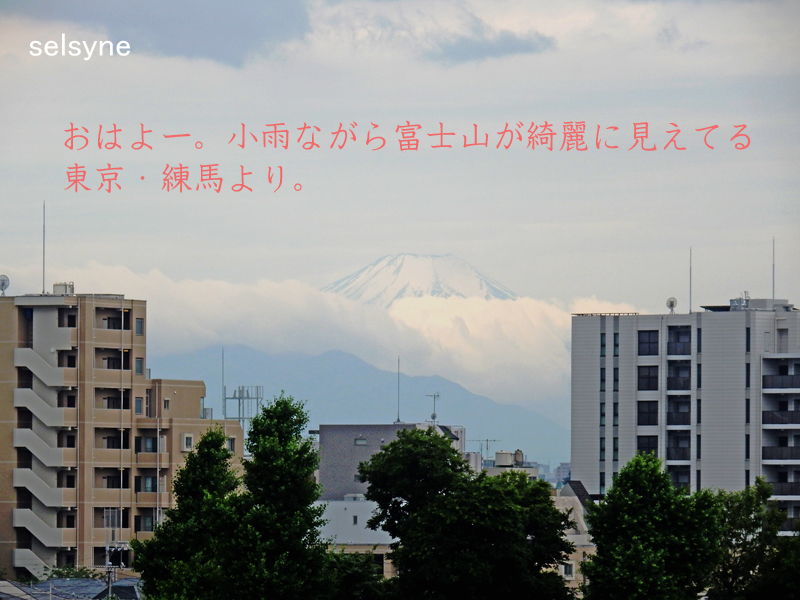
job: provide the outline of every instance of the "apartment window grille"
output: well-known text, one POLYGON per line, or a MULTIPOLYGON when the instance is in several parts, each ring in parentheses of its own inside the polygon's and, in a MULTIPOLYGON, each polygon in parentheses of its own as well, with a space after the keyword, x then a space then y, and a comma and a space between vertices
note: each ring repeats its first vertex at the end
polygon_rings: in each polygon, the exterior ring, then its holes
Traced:
POLYGON ((659 354, 658 343, 658 336, 659 332, 656 330, 650 330, 646 331, 638 331, 638 356, 656 356, 659 354))
POLYGON ((637 424, 641 426, 647 426, 658 425, 658 401, 639 401, 637 404, 637 424))
POLYGON ((638 366, 638 384, 637 389, 640 391, 658 391, 658 366, 638 366))
POLYGON ((691 355, 691 326, 670 326, 668 330, 668 336, 667 353, 670 355, 691 355))
POLYGON ((637 436, 637 453, 649 453, 657 456, 658 442, 658 436, 637 436))

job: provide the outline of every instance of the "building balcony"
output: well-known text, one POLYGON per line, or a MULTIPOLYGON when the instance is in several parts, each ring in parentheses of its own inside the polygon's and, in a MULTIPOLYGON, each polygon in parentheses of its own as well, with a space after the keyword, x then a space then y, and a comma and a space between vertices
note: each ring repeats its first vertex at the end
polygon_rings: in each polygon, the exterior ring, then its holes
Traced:
POLYGON ((13 433, 13 445, 17 448, 26 448, 38 459, 48 467, 60 467, 77 466, 77 452, 75 448, 55 448, 50 446, 43 440, 31 429, 15 429, 13 433))
POLYGON ((677 355, 686 356, 691 355, 691 342, 668 342, 667 349, 668 355, 677 355))
POLYGON ((121 388, 126 389, 130 388, 132 379, 132 370, 96 368, 92 371, 93 383, 96 387, 113 388, 121 388))
POLYGON ((764 390, 769 389, 800 389, 800 375, 763 375, 762 387, 764 390))
POLYGON ((130 330, 114 329, 95 328, 93 332, 94 339, 93 340, 96 347, 111 348, 119 349, 125 347, 130 347, 132 338, 130 330))
POLYGON ((170 507, 169 493, 165 492, 139 492, 134 494, 134 499, 137 506, 142 507, 160 507, 165 509, 170 507))
POLYGON ((762 448, 762 460, 800 460, 800 446, 788 447, 787 446, 781 447, 770 446, 762 448))
POLYGON ((691 390, 691 377, 667 377, 667 390, 675 390, 682 391, 691 390))
POLYGON ((789 518, 780 526, 780 531, 785 531, 787 532, 796 531, 798 527, 800 527, 800 518, 789 518))
POLYGON ((26 408, 48 427, 77 427, 77 408, 64 408, 54 407, 49 404, 35 392, 29 388, 18 388, 14 390, 14 406, 17 408, 26 408))
POLYGON ((162 467, 168 467, 170 463, 170 455, 167 453, 145 452, 136 453, 136 462, 138 467, 154 467, 158 466, 162 467))
POLYGON ((129 468, 132 466, 131 453, 130 449, 98 448, 93 448, 93 462, 94 466, 99 467, 107 466, 129 468))
POLYGON ((93 422, 96 427, 103 426, 115 427, 116 428, 122 427, 128 429, 132 428, 132 419, 130 410, 115 409, 99 408, 95 408, 93 414, 93 422))
POLYGON ((16 468, 13 471, 13 487, 18 488, 24 488, 30 491, 32 495, 46 506, 58 508, 67 507, 77 507, 76 488, 62 488, 52 487, 45 482, 32 469, 16 468))
POLYGON ((25 528, 45 546, 53 548, 69 547, 73 547, 77 545, 77 530, 73 528, 71 529, 50 527, 37 515, 30 509, 13 509, 13 527, 18 527, 25 528))
POLYGON ((691 425, 691 412, 667 412, 667 425, 691 425))
POLYGON ((772 482, 773 492, 773 496, 800 496, 800 482, 772 482))
POLYGON ((762 424, 767 425, 767 424, 784 425, 800 424, 800 410, 795 411, 762 411, 762 424))
POLYGON ((92 489, 92 502, 97 506, 108 506, 129 505, 133 497, 133 491, 129 488, 106 488, 96 487, 92 489))
POLYGON ((691 460, 691 448, 668 447, 666 450, 667 454, 666 459, 670 461, 672 460, 679 461, 687 461, 691 460))

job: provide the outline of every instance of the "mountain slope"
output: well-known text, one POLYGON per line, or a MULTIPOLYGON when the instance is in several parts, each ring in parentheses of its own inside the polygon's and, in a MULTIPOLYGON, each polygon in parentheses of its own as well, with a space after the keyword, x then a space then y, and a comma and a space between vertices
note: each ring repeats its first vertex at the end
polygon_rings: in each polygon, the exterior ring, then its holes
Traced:
POLYGON ((513 299, 517 297, 514 292, 481 273, 464 261, 451 255, 437 256, 423 256, 411 254, 401 254, 393 256, 385 256, 347 277, 324 287, 322 291, 338 294, 353 300, 387 307, 400 298, 425 296, 448 297, 475 297, 505 299, 513 299))
MULTIPOLYGON (((290 354, 270 355, 245 346, 225 347, 226 379, 229 395, 237 385, 264 385, 268 399, 284 390, 296 398, 307 400, 311 429, 323 424, 350 423, 390 423, 397 418, 397 373, 380 370, 347 353, 332 351, 316 356, 290 354)), ((440 392, 437 411, 441 423, 465 425, 469 440, 492 439, 491 451, 521 448, 530 460, 557 462, 569 460, 570 444, 569 431, 551 420, 521 407, 499 404, 487 398, 473 394, 457 384, 440 377, 413 377, 400 374, 401 420, 408 422, 422 422, 431 416, 433 402, 425 395, 440 392)), ((150 361, 154 377, 201 379, 207 384, 207 406, 214 406, 214 417, 221 418, 221 348, 215 347, 188 354, 154 358, 150 361)), ((478 442, 468 442, 468 449, 478 451, 478 442)))

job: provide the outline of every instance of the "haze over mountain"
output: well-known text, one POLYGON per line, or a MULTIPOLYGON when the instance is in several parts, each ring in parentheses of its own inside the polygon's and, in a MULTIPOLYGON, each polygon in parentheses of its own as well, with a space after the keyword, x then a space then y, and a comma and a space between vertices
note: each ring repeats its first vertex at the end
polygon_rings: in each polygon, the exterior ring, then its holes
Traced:
MULTIPOLYGON (((310 418, 309 429, 322 424, 351 423, 391 423, 397 418, 397 373, 378 369, 350 354, 333 350, 317 356, 287 353, 272 355, 244 346, 225 346, 225 370, 228 395, 239 385, 263 385, 268 399, 284 390, 298 399, 306 400, 310 418)), ((569 460, 569 431, 552 420, 519 406, 499 404, 485 397, 474 394, 459 385, 441 377, 410 376, 400 373, 400 416, 404 422, 424 422, 432 411, 432 400, 426 395, 438 392, 437 412, 441 423, 465 425, 469 440, 491 439, 490 451, 522 449, 529 459, 555 464, 569 460)), ((151 359, 152 376, 205 380, 207 388, 206 406, 214 407, 214 417, 221 418, 221 346, 217 346, 194 352, 151 359)), ((480 448, 478 441, 469 441, 466 448, 476 451, 480 448)), ((235 402, 230 402, 229 411, 235 411, 235 402)))
POLYGON ((387 308, 401 298, 429 296, 445 298, 454 297, 466 298, 475 297, 486 299, 514 299, 518 296, 511 290, 480 272, 468 263, 450 254, 442 256, 428 256, 404 253, 396 255, 388 255, 350 275, 323 288, 322 291, 334 293, 350 299, 387 308))

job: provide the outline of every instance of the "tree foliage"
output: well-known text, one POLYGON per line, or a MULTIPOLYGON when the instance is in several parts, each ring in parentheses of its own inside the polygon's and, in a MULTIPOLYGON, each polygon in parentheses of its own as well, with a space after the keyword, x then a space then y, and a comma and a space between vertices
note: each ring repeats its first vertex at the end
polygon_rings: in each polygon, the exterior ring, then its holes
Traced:
POLYGON ((132 540, 131 546, 135 553, 133 568, 141 573, 144 593, 150 598, 173 599, 191 598, 210 599, 226 597, 226 590, 234 574, 226 571, 231 553, 235 552, 235 545, 231 535, 238 523, 234 507, 239 480, 231 465, 232 456, 226 445, 226 437, 222 429, 211 429, 203 435, 192 452, 188 455, 184 466, 176 475, 173 487, 176 499, 176 508, 166 511, 166 521, 157 527, 152 538, 146 541, 132 540))
POLYGON ((640 454, 631 460, 621 471, 603 500, 588 511, 586 520, 597 550, 582 568, 588 580, 586 597, 591 600, 671 600, 696 599, 705 588, 710 574, 720 555, 719 542, 721 531, 721 507, 714 494, 704 489, 690 496, 672 485, 669 475, 662 471, 660 460, 650 454, 640 454))
POLYGON ((45 567, 45 580, 66 578, 85 579, 94 579, 101 580, 105 578, 105 574, 89 567, 83 566, 63 566, 59 567, 45 567))
POLYGON ((712 575, 708 595, 709 600, 744 600, 769 596, 785 598, 797 597, 800 584, 800 554, 798 550, 799 538, 779 538, 780 528, 786 518, 786 513, 778 509, 777 504, 769 499, 772 494, 772 486, 759 476, 754 485, 737 492, 718 492, 718 500, 723 510, 720 560, 712 575))
POLYGON ((398 540, 392 544, 391 558, 398 570, 397 591, 401 598, 439 598, 480 599, 505 595, 541 597, 550 599, 569 598, 570 594, 554 567, 565 560, 573 548, 563 536, 570 523, 569 517, 556 509, 551 498, 549 485, 541 481, 532 482, 522 473, 510 472, 497 477, 473 474, 449 440, 432 429, 399 430, 398 438, 360 467, 361 478, 370 484, 366 497, 379 505, 368 526, 382 528, 398 540))

